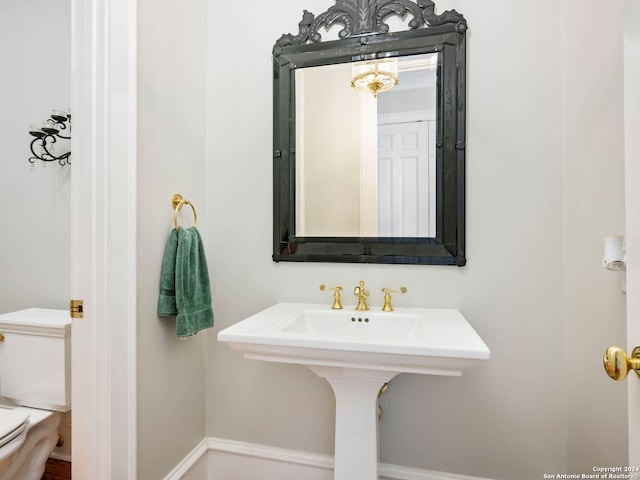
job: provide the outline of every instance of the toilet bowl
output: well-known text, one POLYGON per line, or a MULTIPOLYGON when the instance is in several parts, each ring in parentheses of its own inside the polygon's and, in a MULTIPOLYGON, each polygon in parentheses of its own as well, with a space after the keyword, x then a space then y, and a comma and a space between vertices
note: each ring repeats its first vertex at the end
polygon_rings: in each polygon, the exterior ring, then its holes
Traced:
POLYGON ((26 412, 22 412, 18 409, 12 410, 2 408, 0 411, 0 475, 4 475, 8 469, 11 461, 15 457, 20 446, 23 444, 26 437, 27 426, 29 422, 29 414, 26 412))
POLYGON ((64 412, 68 412, 71 408, 70 381, 70 336, 71 322, 68 311, 36 308, 0 315, 0 480, 40 480, 44 472, 46 461, 58 442, 58 429, 64 412))
POLYGON ((0 430, 14 429, 0 440, 0 480, 40 480, 44 472, 46 462, 58 440, 58 429, 62 417, 62 413, 21 407, 14 408, 0 407, 0 430), (17 418, 10 416, 15 412, 22 415, 17 418), (23 422, 18 427, 14 424, 19 422, 23 422))

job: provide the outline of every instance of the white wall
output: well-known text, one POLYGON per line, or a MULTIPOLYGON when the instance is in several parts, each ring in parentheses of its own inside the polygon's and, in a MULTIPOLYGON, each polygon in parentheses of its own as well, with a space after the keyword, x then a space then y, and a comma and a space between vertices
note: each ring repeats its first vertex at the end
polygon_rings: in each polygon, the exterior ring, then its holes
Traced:
MULTIPOLYGON (((258 2, 232 4, 209 0, 209 213, 205 221, 212 225, 208 243, 216 325, 208 340, 207 435, 324 453, 333 453, 333 396, 327 384, 302 367, 248 361, 215 340, 216 331, 278 301, 331 302, 317 287, 321 283, 353 286, 363 278, 372 289, 407 285, 409 292, 395 301, 398 306, 455 307, 461 310, 492 350, 492 359, 457 379, 404 374, 394 379, 382 401, 381 462, 498 479, 540 479, 544 473, 569 472, 598 465, 625 465, 625 414, 611 420, 610 405, 625 406, 624 388, 605 379, 598 361, 607 343, 617 342, 624 323, 623 304, 616 277, 599 268, 603 235, 622 230, 622 156, 616 144, 620 132, 619 63, 614 57, 603 60, 616 47, 617 21, 612 16, 600 25, 601 6, 567 1, 565 11, 554 1, 532 2, 451 0, 438 2, 439 11, 456 7, 468 20, 467 266, 463 268, 410 266, 273 263, 271 257, 272 187, 271 46, 282 33, 296 33, 303 7, 319 15, 333 3, 327 0, 258 2), (577 51, 570 34, 586 39, 599 55, 586 62, 586 48, 577 51)), ((381 307, 383 298, 373 298, 371 304, 381 307)))
POLYGON ((298 159, 301 166, 296 172, 296 198, 304 198, 305 209, 296 212, 296 236, 360 236, 361 162, 361 105, 358 94, 350 88, 348 82, 352 71, 349 65, 341 64, 319 67, 312 70, 304 69, 296 71, 296 95, 303 100, 296 104, 296 130, 302 143, 297 144, 298 159), (335 92, 335 97, 329 101, 317 93, 323 86, 335 92))
POLYGON ((0 178, 4 215, 3 237, 0 246, 0 270, 2 274, 0 293, 0 313, 31 307, 67 308, 69 299, 70 252, 69 243, 69 183, 70 167, 60 167, 55 161, 46 165, 39 161, 32 170, 27 160, 31 155, 29 145, 33 138, 28 133, 30 125, 39 125, 49 117, 53 109, 66 110, 70 104, 70 1, 27 0, 22 2, 0 2, 0 55, 3 73, 0 77, 1 104, 4 113, 0 118, 0 130, 3 141, 2 170, 0 178))
MULTIPOLYGON (((489 5, 465 0, 439 2, 438 9, 457 8, 469 19, 467 222, 468 266, 463 268, 377 265, 276 264, 271 261, 271 45, 282 33, 296 30, 303 7, 320 14, 332 3, 326 0, 258 2, 221 5, 217 0, 196 0, 168 5, 140 0, 139 105, 138 478, 161 478, 207 435, 324 453, 333 450, 333 396, 328 385, 303 368, 247 361, 214 339, 218 330, 278 301, 331 302, 317 287, 321 282, 353 286, 362 278, 373 288, 406 285, 410 292, 395 302, 400 306, 449 306, 461 309, 492 349, 492 360, 457 379, 400 375, 382 400, 381 460, 388 463, 493 478, 539 479, 546 472, 590 471, 593 465, 626 465, 625 423, 624 408, 624 385, 611 382, 601 373, 600 356, 606 345, 623 342, 624 307, 617 276, 599 268, 603 235, 622 231, 621 72, 618 35, 621 21, 615 4, 603 10, 594 0, 535 3, 495 1, 489 5), (154 316, 160 261, 171 223, 170 195, 179 191, 196 204, 209 255, 217 327, 208 335, 177 342, 172 321, 154 316)), ((29 172, 27 126, 43 119, 53 108, 68 107, 68 67, 42 77, 59 63, 43 66, 52 56, 39 54, 43 45, 63 45, 55 53, 66 53, 69 40, 60 26, 70 15, 59 3, 4 2, 0 16, 4 75, 0 78, 6 112, 0 127, 9 141, 3 163, 3 197, 9 200, 4 232, 0 255, 2 312, 37 305, 65 308, 68 300, 68 171, 53 165, 29 172), (29 21, 27 30, 8 20, 16 12, 29 21), (53 38, 42 34, 49 26, 57 27, 53 38), (16 94, 19 86, 28 87, 28 93, 16 94), (20 46, 39 51, 19 53, 20 46), (10 33, 20 40, 3 40, 10 33)))
MULTIPOLYGON (((207 214, 206 157, 206 49, 206 2, 202 0, 188 0, 180 2, 157 2, 153 0, 138 0, 138 215, 138 333, 138 389, 138 479, 155 480, 163 477, 205 437, 205 333, 182 341, 177 339, 174 318, 158 318, 156 312, 161 265, 165 247, 173 223, 172 194, 180 193, 194 204, 200 217, 199 228, 205 239, 217 229, 207 214)), ((180 216, 181 225, 191 225, 191 213, 187 207, 180 216)))
MULTIPOLYGON (((71 26, 70 1, 29 0, 17 2, 0 2, 0 56, 3 72, 0 76, 0 100, 4 113, 0 118, 0 137, 3 141, 2 172, 0 176, 0 191, 3 199, 4 225, 0 249, 0 314, 31 307, 68 309, 70 273, 70 224, 69 179, 73 167, 62 167, 56 162, 48 163, 44 169, 44 162, 38 161, 33 170, 27 160, 31 155, 29 145, 33 138, 28 133, 30 125, 42 125, 54 109, 67 110, 70 104, 71 26)), ((56 449, 55 454, 63 458, 69 458, 71 451, 70 414, 66 414, 61 425, 61 432, 66 441, 64 446, 56 449)))

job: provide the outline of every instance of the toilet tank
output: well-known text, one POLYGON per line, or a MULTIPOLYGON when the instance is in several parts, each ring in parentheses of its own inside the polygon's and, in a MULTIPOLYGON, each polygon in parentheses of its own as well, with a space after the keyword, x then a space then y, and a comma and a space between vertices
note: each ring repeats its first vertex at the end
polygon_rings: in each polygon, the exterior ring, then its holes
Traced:
POLYGON ((0 397, 5 397, 20 405, 55 411, 65 412, 71 410, 71 322, 69 311, 51 309, 32 308, 0 315, 0 391, 0 397))

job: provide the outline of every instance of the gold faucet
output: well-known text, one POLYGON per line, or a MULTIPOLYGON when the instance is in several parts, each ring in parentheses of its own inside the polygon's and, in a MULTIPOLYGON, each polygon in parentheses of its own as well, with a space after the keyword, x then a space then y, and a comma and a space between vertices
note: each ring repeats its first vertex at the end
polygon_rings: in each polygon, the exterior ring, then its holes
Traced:
POLYGON ((334 292, 333 299, 334 297, 334 302, 331 308, 334 309, 342 309, 343 307, 341 303, 340 292, 343 288, 342 286, 339 286, 328 288, 323 284, 322 283, 319 287, 321 291, 329 290, 333 290, 334 292))
POLYGON ((383 288, 382 291, 385 295, 384 296, 384 305, 381 311, 385 311, 389 312, 394 310, 391 304, 391 293, 400 293, 404 294, 407 290, 406 287, 400 287, 400 289, 398 290, 394 290, 387 288, 383 288))
POLYGON ((364 288, 365 281, 360 281, 358 286, 354 287, 354 295, 358 298, 358 303, 355 309, 357 311, 365 311, 370 310, 366 303, 367 298, 369 295, 369 291, 364 288))

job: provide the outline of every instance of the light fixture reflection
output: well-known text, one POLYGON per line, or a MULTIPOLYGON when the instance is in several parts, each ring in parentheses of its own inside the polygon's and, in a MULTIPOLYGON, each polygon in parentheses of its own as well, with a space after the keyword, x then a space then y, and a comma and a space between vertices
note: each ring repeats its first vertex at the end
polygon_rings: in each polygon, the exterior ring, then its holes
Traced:
POLYGON ((391 58, 389 59, 384 59, 356 62, 352 64, 352 75, 351 86, 356 90, 360 92, 373 94, 375 98, 379 92, 387 91, 399 83, 398 72, 398 63, 397 58, 391 58))

